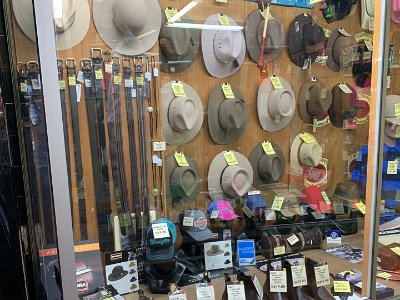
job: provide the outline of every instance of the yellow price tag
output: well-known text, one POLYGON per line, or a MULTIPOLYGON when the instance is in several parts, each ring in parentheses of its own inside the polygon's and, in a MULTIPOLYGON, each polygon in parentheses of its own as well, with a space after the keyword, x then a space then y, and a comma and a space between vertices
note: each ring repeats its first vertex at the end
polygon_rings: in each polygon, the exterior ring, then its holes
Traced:
MULTIPOLYGON (((266 17, 266 10, 263 11, 259 10, 261 15, 265 20, 266 17)), ((268 19, 271 20, 275 19, 274 18, 271 14, 270 12, 268 15, 268 19)))
POLYGON ((229 1, 225 0, 216 0, 216 2, 221 3, 226 3, 229 1))
POLYGON ((118 76, 114 76, 114 84, 119 85, 121 85, 121 76, 117 75, 118 76))
POLYGON ((223 83, 221 86, 223 92, 226 99, 235 99, 235 96, 233 92, 230 84, 228 83, 223 83))
POLYGON ((350 282, 348 281, 335 281, 333 282, 334 286, 334 291, 337 293, 351 293, 350 282))
MULTIPOLYGON (((165 14, 165 15, 168 21, 178 13, 177 9, 173 8, 167 8, 164 10, 165 14)), ((181 21, 179 18, 177 21, 181 21)))
POLYGON ((143 86, 144 84, 144 78, 143 73, 140 77, 136 77, 136 85, 139 86, 143 86))
POLYGON ((175 96, 176 97, 186 97, 186 96, 183 85, 181 81, 175 81, 173 82, 172 83, 172 89, 175 96))
POLYGON ((276 89, 282 89, 283 87, 282 83, 281 82, 279 77, 275 76, 271 76, 270 79, 271 82, 275 90, 276 89))
POLYGON ((218 20, 220 24, 220 25, 225 26, 231 26, 230 22, 229 21, 228 16, 223 14, 219 14, 218 16, 218 20))
POLYGON ((283 255, 287 252, 286 251, 285 246, 277 246, 279 247, 275 247, 274 250, 274 256, 283 255))
POLYGON ((276 153, 271 143, 269 142, 264 141, 263 143, 262 141, 262 147, 265 153, 265 154, 270 155, 275 155, 276 153))
POLYGON ((395 115, 396 117, 400 117, 400 103, 396 103, 395 106, 395 115))
POLYGON ((330 29, 323 28, 324 32, 326 38, 329 38, 332 32, 333 31, 328 30, 330 29))
POLYGON ((95 79, 99 80, 102 79, 103 79, 103 74, 102 69, 99 69, 95 71, 95 79))
POLYGON ((396 254, 400 256, 400 247, 395 247, 390 249, 392 250, 392 251, 396 253, 396 254))
POLYGON ((238 162, 235 156, 234 152, 230 151, 224 151, 223 154, 226 161, 229 166, 238 165, 238 162))
POLYGON ((61 90, 65 90, 66 88, 66 84, 65 80, 59 80, 59 89, 61 90))
POLYGON ((185 153, 179 152, 175 152, 174 155, 176 161, 178 165, 178 166, 183 167, 189 167, 189 163, 188 163, 184 154, 185 153))
POLYGON ((277 211, 281 211, 282 206, 284 201, 284 197, 280 196, 275 196, 271 209, 277 211))
POLYGON ((343 84, 339 84, 339 88, 345 93, 347 94, 351 94, 352 92, 352 91, 344 82, 343 84))
POLYGON ((361 213, 365 215, 366 211, 366 207, 365 207, 364 203, 360 202, 356 203, 355 205, 359 210, 361 213))
POLYGON ((315 141, 313 137, 309 134, 307 132, 305 133, 300 134, 300 137, 304 142, 308 144, 313 142, 315 141))
POLYGON ((391 277, 392 277, 392 275, 386 272, 379 272, 381 273, 377 273, 377 277, 385 279, 387 279, 391 277))
POLYGON ((70 76, 72 77, 68 77, 68 81, 70 86, 75 86, 76 84, 76 80, 75 76, 70 76))
POLYGON ((398 161, 396 160, 392 161, 388 161, 387 172, 388 175, 396 175, 398 172, 398 161))
POLYGON ((330 205, 331 204, 330 200, 325 191, 322 191, 321 194, 326 203, 326 204, 330 205))

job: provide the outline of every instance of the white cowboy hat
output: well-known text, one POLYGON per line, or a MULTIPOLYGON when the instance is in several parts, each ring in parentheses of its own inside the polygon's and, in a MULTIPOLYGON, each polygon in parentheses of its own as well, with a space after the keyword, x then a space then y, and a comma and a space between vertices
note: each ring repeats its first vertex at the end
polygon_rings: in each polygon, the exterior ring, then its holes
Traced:
POLYGON ((290 159, 292 171, 296 174, 302 174, 303 170, 303 166, 308 167, 314 167, 318 166, 322 158, 322 150, 316 139, 312 134, 308 133, 308 134, 314 141, 310 143, 306 143, 301 137, 302 133, 300 133, 293 140, 290 152, 290 159))

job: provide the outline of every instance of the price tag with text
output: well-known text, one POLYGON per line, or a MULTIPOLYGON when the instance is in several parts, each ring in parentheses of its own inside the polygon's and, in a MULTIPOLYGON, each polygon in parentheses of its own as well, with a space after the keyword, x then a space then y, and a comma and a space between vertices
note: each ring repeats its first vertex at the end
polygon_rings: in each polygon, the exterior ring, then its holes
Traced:
POLYGON ((262 147, 266 155, 275 155, 276 153, 271 143, 269 142, 264 142, 266 141, 262 142, 262 147))
POLYGON ((99 80, 102 79, 103 79, 103 74, 102 69, 99 69, 95 71, 95 79, 99 80))
POLYGON ((121 85, 121 80, 122 82, 121 77, 122 76, 117 75, 113 77, 114 81, 114 84, 117 85, 121 85))
POLYGON ((351 293, 350 282, 346 280, 347 281, 335 281, 333 282, 334 286, 334 291, 337 293, 351 293))
POLYGON ((281 211, 282 206, 284 201, 284 197, 280 196, 275 196, 271 209, 277 211, 281 211))
POLYGON ((210 219, 214 219, 218 218, 219 214, 219 211, 217 210, 214 211, 213 210, 210 216, 210 219))
POLYGON ((184 217, 183 222, 183 226, 192 227, 193 227, 194 221, 194 219, 190 217, 184 217))
POLYGON ((378 272, 376 276, 380 278, 387 279, 392 277, 392 275, 386 272, 380 272, 379 274, 378 272))
POLYGON ((400 117, 400 103, 396 103, 395 106, 395 117, 400 117))
POLYGON ((339 88, 345 93, 347 94, 351 94, 352 92, 352 90, 346 85, 348 84, 343 83, 341 84, 339 84, 339 88))
POLYGON ((226 99, 235 99, 235 96, 233 92, 230 84, 228 83, 223 83, 221 86, 223 92, 226 99))
POLYGON ((398 161, 396 160, 392 161, 388 161, 387 172, 385 172, 389 175, 396 175, 398 172, 398 161))
POLYGON ((76 77, 74 76, 70 76, 72 77, 68 77, 68 84, 71 86, 75 86, 76 84, 76 77))
POLYGON ((178 166, 183 167, 189 167, 189 163, 188 163, 184 154, 185 153, 179 152, 175 152, 174 155, 176 161, 178 165, 178 166))
POLYGON ((61 90, 65 90, 66 88, 66 84, 65 80, 60 80, 59 83, 59 89, 61 90))
POLYGON ((212 284, 208 285, 197 284, 196 287, 197 300, 215 300, 215 296, 214 287, 212 284))
POLYGON ((238 162, 235 155, 233 151, 224 151, 223 154, 226 161, 229 166, 238 165, 238 162))
POLYGON ((325 191, 322 191, 321 194, 326 203, 326 204, 330 205, 331 204, 330 200, 325 191))
POLYGON ((155 239, 167 238, 170 237, 170 236, 167 223, 154 223, 153 225, 152 223, 153 234, 155 239))
POLYGON ((309 144, 307 143, 311 143, 315 141, 314 139, 309 133, 305 132, 305 133, 300 134, 300 138, 306 143, 309 144))
POLYGON ((291 266, 292 277, 293 279, 293 287, 307 286, 307 278, 306 269, 304 264, 301 265, 295 266, 291 266))
POLYGON ((360 202, 358 203, 355 204, 355 205, 359 210, 361 213, 365 215, 366 211, 366 207, 365 207, 364 203, 360 202))
POLYGON ((176 97, 186 97, 186 94, 184 90, 183 83, 179 81, 176 81, 172 82, 172 89, 175 96, 176 97))
POLYGON ((218 16, 218 20, 220 24, 220 25, 225 26, 231 26, 228 16, 223 14, 219 14, 218 16))
POLYGON ((270 271, 269 275, 270 277, 270 291, 273 292, 281 292, 286 293, 287 291, 287 277, 286 271, 270 271))
POLYGON ((290 245, 292 245, 296 244, 299 240, 299 238, 294 234, 288 238, 287 241, 290 245))
POLYGON ((140 76, 136 77, 136 85, 139 86, 143 86, 144 84, 144 78, 143 74, 140 76))
POLYGON ((283 255, 287 252, 286 251, 284 244, 283 246, 279 246, 274 248, 274 256, 278 256, 283 255))
POLYGON ((241 300, 246 299, 244 285, 242 284, 236 284, 232 285, 227 285, 227 288, 228 300, 241 300))
POLYGON ((329 285, 330 281, 329 269, 328 265, 321 265, 323 266, 314 267, 315 274, 317 287, 319 287, 329 285))
MULTIPOLYGON (((167 8, 164 10, 165 14, 165 15, 168 21, 178 13, 177 9, 175 8, 167 8)), ((177 20, 180 21, 180 19, 177 20)))
POLYGON ((283 87, 282 83, 281 82, 279 77, 275 76, 271 76, 270 79, 271 82, 275 90, 276 89, 282 89, 283 87))

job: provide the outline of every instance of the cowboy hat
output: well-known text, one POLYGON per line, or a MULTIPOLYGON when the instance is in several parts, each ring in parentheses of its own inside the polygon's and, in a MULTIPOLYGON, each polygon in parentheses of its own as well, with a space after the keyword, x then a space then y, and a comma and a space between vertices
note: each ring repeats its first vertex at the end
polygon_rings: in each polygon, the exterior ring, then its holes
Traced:
POLYGON ((287 126, 294 116, 296 105, 295 95, 290 84, 282 77, 278 77, 283 87, 280 89, 275 89, 271 82, 272 76, 263 80, 260 85, 258 92, 257 103, 258 116, 261 125, 264 130, 273 132, 278 131, 287 126))
MULTIPOLYGON (((253 61, 257 63, 259 58, 260 52, 261 40, 263 32, 264 22, 265 18, 261 15, 260 10, 257 9, 250 13, 247 19, 246 24, 245 31, 244 31, 247 49, 249 56, 253 61)), ((284 27, 282 23, 273 12, 270 11, 268 23, 266 41, 264 52, 268 62, 275 60, 283 50, 285 46, 285 36, 284 27)))
POLYGON ((151 49, 157 41, 161 25, 161 12, 159 4, 157 0, 108 0, 106 1, 94 1, 93 6, 93 19, 98 33, 101 38, 110 48, 119 53, 125 55, 136 55, 141 54, 151 49))
MULTIPOLYGON (((173 73, 177 73, 189 68, 196 56, 199 48, 200 40, 200 32, 197 30, 185 28, 172 28, 165 26, 167 23, 167 19, 164 13, 162 11, 162 24, 159 38, 160 52, 160 69, 162 72, 173 73)), ((186 23, 194 23, 186 14, 179 19, 186 23)))
POLYGON ((231 86, 235 99, 227 99, 224 94, 221 86, 219 85, 214 88, 209 97, 208 104, 208 123, 211 136, 214 142, 218 144, 230 144, 236 141, 243 133, 247 125, 248 115, 247 106, 244 98, 238 89, 232 86, 231 86))
POLYGON ((253 186, 260 190, 266 190, 272 187, 275 183, 279 182, 284 172, 285 168, 285 161, 283 153, 279 146, 275 144, 272 144, 272 147, 276 154, 268 155, 266 154, 262 146, 262 142, 254 147, 249 156, 249 160, 252 166, 253 170, 253 186))
POLYGON ((356 119, 355 121, 356 112, 355 105, 357 101, 358 103, 357 97, 357 93, 351 85, 347 84, 347 86, 351 91, 351 93, 345 93, 340 87, 340 83, 332 88, 332 103, 329 109, 329 115, 331 122, 335 127, 342 128, 351 128, 345 123, 354 123, 355 125, 356 119))
POLYGON ((167 194, 167 198, 170 199, 172 198, 175 202, 185 202, 189 200, 195 196, 197 192, 197 188, 199 183, 200 177, 200 173, 197 165, 195 161, 187 154, 184 155, 189 165, 188 167, 182 167, 177 164, 174 154, 170 154, 165 160, 165 173, 167 194))
POLYGON ((352 10, 354 5, 356 4, 357 0, 327 0, 325 5, 326 8, 321 12, 323 12, 323 16, 327 23, 331 23, 336 21, 341 20, 349 14, 352 10))
POLYGON ((253 171, 250 163, 245 156, 235 151, 231 151, 235 156, 238 164, 234 165, 228 165, 224 156, 224 152, 217 154, 212 161, 208 173, 208 189, 211 200, 235 197, 240 197, 246 194, 251 188, 253 180, 253 171))
POLYGON ((303 133, 299 133, 294 139, 291 146, 290 155, 291 167, 295 174, 301 174, 303 171, 303 166, 310 167, 317 167, 322 158, 322 150, 315 137, 309 133, 306 134, 314 140, 307 143, 301 138, 302 134, 303 133))
POLYGON ((203 111, 203 106, 200 98, 194 89, 186 83, 182 83, 186 96, 182 97, 175 97, 172 87, 172 82, 170 82, 161 87, 161 94, 163 129, 163 133, 166 143, 173 145, 180 145, 188 142, 194 138, 198 133, 202 126, 204 114, 203 111))
POLYGON ((390 95, 386 96, 386 109, 385 120, 396 125, 400 125, 400 117, 395 115, 395 109, 396 105, 399 105, 400 107, 400 96, 396 95, 390 95))
MULTIPOLYGON (((56 39, 57 43, 57 50, 65 50, 74 47, 82 41, 86 35, 89 28, 90 20, 90 10, 87 0, 71 0, 67 1, 62 1, 62 18, 54 17, 54 22, 57 35, 56 39)), ((25 35, 34 42, 36 42, 35 24, 34 23, 32 1, 26 0, 13 0, 13 9, 16 20, 25 35)))
MULTIPOLYGON (((235 30, 212 30, 208 29, 206 30, 202 30, 201 39, 203 57, 207 71, 209 72, 211 76, 219 78, 229 77, 239 70, 240 67, 244 60, 246 49, 245 40, 242 32, 235 30)), ((208 17, 205 22, 206 25, 220 25, 218 18, 219 14, 215 14, 208 17)), ((231 25, 236 26, 237 24, 232 18, 227 17, 231 25)))
POLYGON ((375 10, 375 0, 361 0, 361 27, 366 30, 373 30, 373 26, 375 10))
POLYGON ((211 249, 207 250, 206 252, 207 256, 214 256, 224 253, 224 249, 223 251, 220 247, 220 245, 211 245, 211 249))
POLYGON ((110 273, 108 277, 108 281, 116 281, 121 279, 127 275, 128 273, 129 272, 125 270, 124 271, 123 266, 118 265, 113 268, 111 273, 110 273))
POLYGON ((292 62, 297 66, 303 68, 305 60, 310 59, 310 63, 314 62, 317 56, 320 49, 324 47, 325 36, 324 31, 320 26, 315 23, 313 19, 310 15, 306 13, 302 13, 295 18, 289 27, 288 36, 289 55, 292 62))
POLYGON ((345 35, 336 28, 331 34, 328 40, 326 50, 326 56, 328 56, 327 65, 332 71, 337 72, 342 68, 352 65, 353 59, 354 54, 356 54, 358 49, 358 43, 354 37, 345 35))
POLYGON ((313 124, 313 117, 320 118, 324 117, 327 113, 330 106, 332 102, 332 95, 331 91, 327 89, 321 81, 317 79, 311 79, 302 85, 300 92, 299 99, 299 109, 300 115, 303 121, 308 124, 313 124))

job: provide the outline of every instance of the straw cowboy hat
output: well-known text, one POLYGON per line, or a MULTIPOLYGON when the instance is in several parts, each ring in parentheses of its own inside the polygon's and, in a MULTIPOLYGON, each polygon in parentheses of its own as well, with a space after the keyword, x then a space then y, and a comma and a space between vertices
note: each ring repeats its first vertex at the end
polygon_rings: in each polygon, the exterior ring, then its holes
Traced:
POLYGON ((139 55, 151 49, 157 41, 161 25, 161 9, 157 0, 109 0, 105 1, 93 1, 93 19, 98 33, 102 40, 113 50, 124 55, 139 55))

